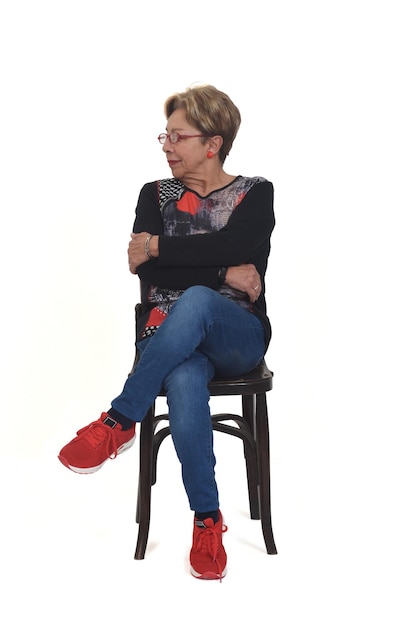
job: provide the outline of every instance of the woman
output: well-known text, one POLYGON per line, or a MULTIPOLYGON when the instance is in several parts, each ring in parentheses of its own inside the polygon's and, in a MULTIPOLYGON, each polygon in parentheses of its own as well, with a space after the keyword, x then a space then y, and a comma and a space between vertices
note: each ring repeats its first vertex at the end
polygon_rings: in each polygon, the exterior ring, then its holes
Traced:
POLYGON ((129 268, 146 286, 144 313, 139 322, 141 338, 138 344, 140 359, 134 371, 128 378, 120 395, 111 402, 111 408, 96 421, 80 430, 75 438, 60 451, 59 459, 68 468, 79 473, 91 473, 132 445, 135 438, 135 424, 143 419, 162 387, 166 390, 171 432, 176 451, 181 464, 184 485, 194 517, 192 546, 190 554, 191 572, 196 578, 221 579, 225 574, 227 556, 222 543, 223 523, 215 477, 215 462, 208 384, 215 374, 222 376, 238 376, 252 370, 265 355, 271 336, 264 295, 264 281, 274 221, 272 184, 264 179, 229 175, 222 168, 240 126, 240 113, 228 96, 212 86, 198 86, 172 96, 165 103, 166 131, 158 137, 174 177, 145 184, 139 195, 133 232, 128 251, 129 268))

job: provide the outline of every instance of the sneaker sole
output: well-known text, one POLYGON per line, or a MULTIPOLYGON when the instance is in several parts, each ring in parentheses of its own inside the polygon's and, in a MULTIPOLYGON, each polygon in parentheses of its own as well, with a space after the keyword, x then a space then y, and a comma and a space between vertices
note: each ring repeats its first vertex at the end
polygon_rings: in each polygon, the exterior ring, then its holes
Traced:
MULTIPOLYGON (((111 458, 109 457, 99 465, 93 467, 81 468, 70 465, 66 459, 62 456, 58 454, 58 458, 63 465, 72 471, 79 474, 89 474, 94 473, 101 469, 106 462, 111 458)), ((117 455, 122 453, 131 447, 134 443, 136 438, 136 433, 129 441, 121 445, 117 450, 117 455)))
POLYGON ((226 574, 226 569, 220 574, 213 572, 208 572, 200 573, 195 570, 190 565, 190 569, 192 576, 198 579, 203 580, 220 580, 224 578, 226 574))

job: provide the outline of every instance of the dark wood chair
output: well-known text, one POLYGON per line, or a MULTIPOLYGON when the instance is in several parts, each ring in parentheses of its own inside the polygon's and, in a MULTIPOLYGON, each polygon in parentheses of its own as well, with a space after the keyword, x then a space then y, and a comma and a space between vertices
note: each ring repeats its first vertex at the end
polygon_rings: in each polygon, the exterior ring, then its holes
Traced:
MULTIPOLYGON (((241 396, 242 414, 222 413, 212 415, 213 429, 242 439, 246 464, 246 474, 248 490, 250 515, 253 520, 260 520, 267 553, 276 555, 277 551, 273 534, 271 518, 269 433, 266 393, 272 389, 273 374, 264 361, 250 373, 238 378, 222 379, 215 378, 209 385, 210 396, 241 396)), ((140 425, 139 449, 140 459, 136 520, 139 525, 136 549, 134 558, 138 560, 144 559, 149 534, 151 505, 151 488, 156 483, 158 451, 163 440, 170 434, 168 414, 155 415, 155 402, 140 425)), ((139 303, 136 307, 136 320, 143 306, 139 303)), ((160 396, 165 396, 165 392, 161 389, 160 396)), ((135 365, 139 357, 136 353, 135 365)))

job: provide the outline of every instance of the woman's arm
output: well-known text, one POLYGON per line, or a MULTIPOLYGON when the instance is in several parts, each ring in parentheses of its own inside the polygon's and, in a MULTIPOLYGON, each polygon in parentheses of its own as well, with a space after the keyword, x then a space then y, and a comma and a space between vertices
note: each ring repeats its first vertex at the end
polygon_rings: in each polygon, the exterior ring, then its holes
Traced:
POLYGON ((171 266, 161 267, 157 260, 149 260, 145 253, 144 242, 149 234, 156 235, 156 241, 159 235, 163 235, 163 223, 157 195, 157 183, 146 183, 140 193, 136 211, 136 216, 132 233, 140 233, 139 237, 141 238, 136 251, 131 239, 129 246, 129 266, 132 273, 137 273, 144 282, 165 288, 176 289, 184 289, 197 284, 203 285, 214 289, 218 289, 218 274, 220 266, 216 265, 211 267, 176 267, 175 261, 171 266))
POLYGON ((275 224, 273 208, 273 184, 265 180, 253 186, 233 212, 226 226, 219 231, 189 236, 178 236, 174 237, 160 236, 158 243, 158 263, 160 267, 168 266, 189 267, 198 264, 202 267, 213 266, 228 266, 251 262, 262 247, 269 244, 269 239, 275 224))
POLYGON ((273 212, 273 187, 270 182, 255 184, 232 214, 225 228, 217 232, 200 235, 169 237, 160 235, 163 231, 162 219, 157 196, 157 188, 155 183, 147 184, 142 190, 139 199, 133 235, 129 247, 129 265, 132 273, 138 273, 141 279, 148 283, 168 288, 185 289, 196 284, 204 285, 214 289, 219 288, 218 275, 221 266, 231 266, 226 276, 226 284, 247 293, 250 299, 254 302, 253 285, 262 283, 260 277, 264 272, 264 263, 269 251, 269 238, 275 223, 273 212), (151 256, 159 258, 150 260, 145 251, 145 241, 153 234, 147 249, 151 256), (165 264, 161 259, 160 243, 166 244, 165 264), (224 256, 220 256, 222 249, 224 256))

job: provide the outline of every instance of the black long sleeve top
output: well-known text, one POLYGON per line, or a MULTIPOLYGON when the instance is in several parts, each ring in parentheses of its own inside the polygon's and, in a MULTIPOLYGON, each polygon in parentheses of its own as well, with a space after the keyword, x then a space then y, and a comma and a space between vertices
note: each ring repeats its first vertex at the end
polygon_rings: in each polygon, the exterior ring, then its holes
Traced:
MULTIPOLYGON (((221 267, 237 266, 243 263, 253 263, 260 275, 262 283, 262 291, 258 300, 249 307, 261 320, 264 325, 266 348, 271 338, 271 325, 266 311, 265 288, 265 277, 270 249, 270 239, 275 223, 273 204, 274 192, 272 183, 263 178, 246 178, 239 176, 228 185, 204 197, 187 188, 174 178, 145 184, 140 193, 137 205, 133 232, 148 232, 159 237, 159 257, 137 267, 137 272, 142 282, 149 286, 167 290, 184 290, 194 285, 203 285, 219 291, 218 273, 221 267), (193 216, 176 209, 175 227, 171 228, 172 204, 179 207, 181 198, 185 192, 194 194, 197 202, 203 203, 209 216, 204 233, 200 227, 193 230, 193 216), (175 194, 165 193, 161 198, 161 186, 163 182, 174 183, 175 194), (217 230, 214 217, 217 204, 221 206, 220 211, 226 212, 227 220, 220 214, 217 230)), ((143 326, 149 312, 145 307, 143 326)))

